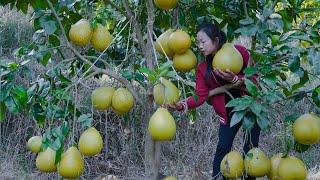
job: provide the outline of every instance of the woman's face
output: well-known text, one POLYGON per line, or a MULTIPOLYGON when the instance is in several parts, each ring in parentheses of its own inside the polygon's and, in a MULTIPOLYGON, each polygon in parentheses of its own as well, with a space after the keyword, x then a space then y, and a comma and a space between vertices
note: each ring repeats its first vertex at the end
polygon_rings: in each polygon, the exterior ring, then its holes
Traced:
POLYGON ((197 34, 197 41, 198 47, 202 54, 206 56, 211 54, 215 54, 218 48, 218 38, 216 38, 214 42, 213 42, 207 34, 203 31, 199 31, 197 34))

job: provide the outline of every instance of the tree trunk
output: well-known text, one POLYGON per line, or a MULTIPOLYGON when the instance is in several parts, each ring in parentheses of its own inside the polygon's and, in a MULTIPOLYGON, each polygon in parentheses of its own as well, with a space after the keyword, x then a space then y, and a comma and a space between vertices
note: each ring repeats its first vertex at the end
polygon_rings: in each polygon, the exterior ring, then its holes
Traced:
MULTIPOLYGON (((152 93, 153 89, 152 84, 149 84, 147 88, 147 96, 146 113, 144 117, 147 117, 145 126, 146 127, 145 142, 145 167, 146 179, 156 180, 158 176, 158 173, 160 165, 160 157, 161 143, 159 142, 155 142, 151 137, 147 130, 149 120, 154 111, 153 106, 153 95, 152 93)), ((153 1, 151 0, 147 0, 146 3, 148 14, 147 30, 146 34, 147 36, 147 40, 146 49, 142 49, 142 51, 146 50, 146 57, 147 67, 152 70, 154 69, 154 65, 155 59, 153 48, 153 32, 154 16, 154 12, 153 1)))

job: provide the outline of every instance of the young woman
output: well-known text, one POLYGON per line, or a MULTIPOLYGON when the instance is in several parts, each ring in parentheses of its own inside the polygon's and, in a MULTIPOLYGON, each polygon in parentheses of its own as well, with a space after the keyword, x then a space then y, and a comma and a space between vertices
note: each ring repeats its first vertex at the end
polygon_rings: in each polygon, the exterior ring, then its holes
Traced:
MULTIPOLYGON (((187 111, 188 109, 195 108, 201 105, 206 101, 209 101, 216 113, 216 114, 220 116, 219 139, 213 161, 213 174, 214 180, 220 176, 220 164, 224 156, 231 151, 232 145, 236 134, 241 126, 241 122, 230 128, 230 122, 232 115, 232 108, 226 108, 225 104, 232 99, 227 94, 223 93, 208 97, 209 91, 227 84, 237 83, 244 75, 242 71, 238 74, 235 74, 231 72, 225 72, 212 68, 212 61, 214 56, 226 41, 226 34, 213 24, 204 24, 198 29, 197 36, 197 41, 198 47, 201 52, 206 58, 206 60, 202 62, 197 66, 196 77, 196 95, 198 96, 197 100, 192 96, 175 104, 166 105, 168 108, 181 111, 187 111)), ((252 147, 258 147, 258 144, 260 132, 260 128, 256 123, 249 134, 248 138, 245 139, 244 152, 247 153, 252 147)), ((250 58, 249 53, 245 47, 236 44, 235 47, 241 54, 244 62, 244 67, 246 67, 250 58)), ((246 94, 245 88, 242 86, 242 90, 234 89, 229 90, 233 97, 236 98, 246 94)), ((256 179, 251 177, 247 177, 244 179, 256 179)))

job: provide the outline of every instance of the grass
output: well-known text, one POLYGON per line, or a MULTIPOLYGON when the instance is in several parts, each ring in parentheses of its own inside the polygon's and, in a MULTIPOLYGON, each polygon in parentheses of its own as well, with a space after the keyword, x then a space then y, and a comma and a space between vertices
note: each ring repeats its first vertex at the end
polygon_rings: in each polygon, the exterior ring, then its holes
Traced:
POLYGON ((33 31, 33 29, 29 21, 30 17, 28 16, 22 16, 21 13, 11 10, 7 7, 0 7, 0 55, 7 55, 11 53, 13 49, 15 49, 22 45, 25 45, 30 43, 32 39, 33 31))

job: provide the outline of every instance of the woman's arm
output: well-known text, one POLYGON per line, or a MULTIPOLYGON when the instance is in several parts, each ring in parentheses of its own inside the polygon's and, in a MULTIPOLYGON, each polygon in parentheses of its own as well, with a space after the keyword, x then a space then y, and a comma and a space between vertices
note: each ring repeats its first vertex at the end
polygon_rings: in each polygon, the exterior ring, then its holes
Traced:
POLYGON ((239 80, 235 83, 233 84, 229 84, 213 89, 209 91, 208 98, 215 95, 223 93, 226 93, 228 90, 236 88, 240 88, 243 84, 243 80, 241 79, 239 80))
POLYGON ((178 103, 165 105, 165 107, 176 110, 183 111, 183 110, 186 111, 189 109, 195 108, 201 105, 205 102, 207 98, 209 93, 209 89, 207 86, 205 77, 206 65, 203 63, 202 63, 198 65, 196 73, 196 78, 195 93, 197 97, 191 96, 179 102, 178 103))
POLYGON ((186 108, 189 109, 195 108, 201 105, 205 102, 207 98, 209 93, 209 89, 206 83, 205 70, 206 72, 205 64, 201 64, 197 69, 196 76, 196 82, 195 93, 197 97, 192 96, 180 102, 184 104, 184 111, 186 108))

